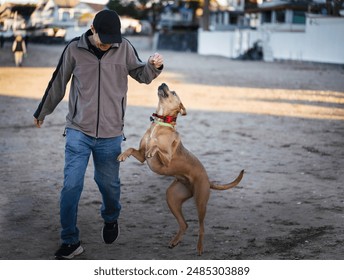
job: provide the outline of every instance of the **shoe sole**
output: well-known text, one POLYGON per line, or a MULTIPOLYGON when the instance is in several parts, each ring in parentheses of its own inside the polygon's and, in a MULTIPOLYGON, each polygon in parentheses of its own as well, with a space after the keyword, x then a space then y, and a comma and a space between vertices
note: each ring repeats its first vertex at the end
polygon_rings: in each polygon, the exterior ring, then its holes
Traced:
POLYGON ((118 234, 116 238, 113 242, 109 243, 105 242, 104 238, 103 237, 103 236, 104 226, 101 231, 101 235, 102 241, 106 244, 111 244, 115 242, 118 238, 120 235, 120 228, 118 224, 118 234))
POLYGON ((79 255, 83 253, 84 251, 83 247, 81 246, 78 247, 78 248, 69 255, 67 256, 56 257, 56 258, 67 259, 69 260, 74 258, 74 257, 79 255))

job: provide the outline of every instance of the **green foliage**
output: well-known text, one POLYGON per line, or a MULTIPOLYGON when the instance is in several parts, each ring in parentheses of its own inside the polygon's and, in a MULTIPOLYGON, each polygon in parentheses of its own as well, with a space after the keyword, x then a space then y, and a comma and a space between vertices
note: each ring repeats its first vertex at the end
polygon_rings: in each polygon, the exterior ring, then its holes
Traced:
POLYGON ((107 5, 108 9, 116 11, 120 16, 127 16, 138 19, 139 18, 141 17, 141 13, 140 12, 137 8, 134 2, 134 1, 129 2, 129 3, 125 1, 126 2, 119 0, 110 0, 107 5))

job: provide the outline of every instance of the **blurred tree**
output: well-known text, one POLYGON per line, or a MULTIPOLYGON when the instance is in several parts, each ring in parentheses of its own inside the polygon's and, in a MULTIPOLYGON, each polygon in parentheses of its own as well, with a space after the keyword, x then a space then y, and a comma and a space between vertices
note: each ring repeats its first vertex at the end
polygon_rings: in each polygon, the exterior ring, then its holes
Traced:
POLYGON ((204 0, 203 7, 203 30, 205 31, 209 31, 210 19, 209 20, 210 16, 210 10, 209 6, 210 4, 210 0, 204 0))
MULTIPOLYGON (((194 10, 193 19, 193 23, 195 24, 200 21, 201 25, 204 30, 209 30, 210 20, 210 10, 215 9, 220 6, 217 0, 163 0, 159 1, 145 0, 109 0, 107 7, 112 10, 114 10, 120 15, 124 16, 124 15, 132 17, 138 19, 149 19, 154 29, 156 25, 159 20, 161 12, 163 11, 164 7, 172 5, 176 7, 180 7, 186 4, 190 8, 194 10)), ((245 5, 252 7, 257 6, 256 0, 245 0, 245 5)), ((339 1, 343 2, 344 0, 326 0, 329 1, 339 1)), ((223 7, 227 5, 222 6, 223 7)))
POLYGON ((36 9, 36 5, 32 4, 17 4, 19 5, 14 5, 11 10, 13 13, 16 12, 22 16, 25 20, 29 20, 29 19, 31 15, 34 11, 36 9))
POLYGON ((344 2, 344 0, 326 0, 326 5, 327 13, 328 15, 337 16, 341 16, 340 14, 340 10, 342 9, 344 2))
POLYGON ((140 16, 134 1, 130 1, 114 0, 110 0, 106 6, 111 10, 113 10, 117 12, 119 16, 128 16, 134 18, 139 18, 140 16))

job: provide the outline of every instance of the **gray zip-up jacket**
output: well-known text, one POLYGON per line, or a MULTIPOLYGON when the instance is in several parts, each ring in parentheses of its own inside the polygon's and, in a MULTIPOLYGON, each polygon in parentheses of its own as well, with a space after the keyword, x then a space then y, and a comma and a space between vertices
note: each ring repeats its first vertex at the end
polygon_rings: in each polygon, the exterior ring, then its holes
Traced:
POLYGON ((93 137, 106 138, 115 137, 121 135, 123 130, 127 96, 128 84, 128 74, 138 82, 148 84, 160 74, 161 70, 157 69, 152 65, 141 61, 135 49, 127 39, 123 38, 122 43, 113 45, 100 59, 93 53, 89 46, 88 36, 92 34, 90 30, 80 37, 73 39, 66 47, 63 52, 43 97, 34 115, 35 119, 42 120, 48 115, 51 114, 59 103, 63 98, 65 94, 67 84, 72 76, 69 97, 69 111, 66 117, 66 127, 79 130, 88 135, 93 137))

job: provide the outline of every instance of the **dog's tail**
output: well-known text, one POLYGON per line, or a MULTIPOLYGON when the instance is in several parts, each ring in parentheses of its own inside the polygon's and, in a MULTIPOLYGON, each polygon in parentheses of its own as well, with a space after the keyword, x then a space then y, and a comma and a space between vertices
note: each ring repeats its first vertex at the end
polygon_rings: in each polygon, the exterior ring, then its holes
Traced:
POLYGON ((226 190, 234 187, 239 184, 239 183, 242 179, 244 174, 244 170, 242 170, 236 179, 230 183, 222 185, 219 185, 214 183, 210 183, 210 187, 211 189, 220 190, 226 190))

